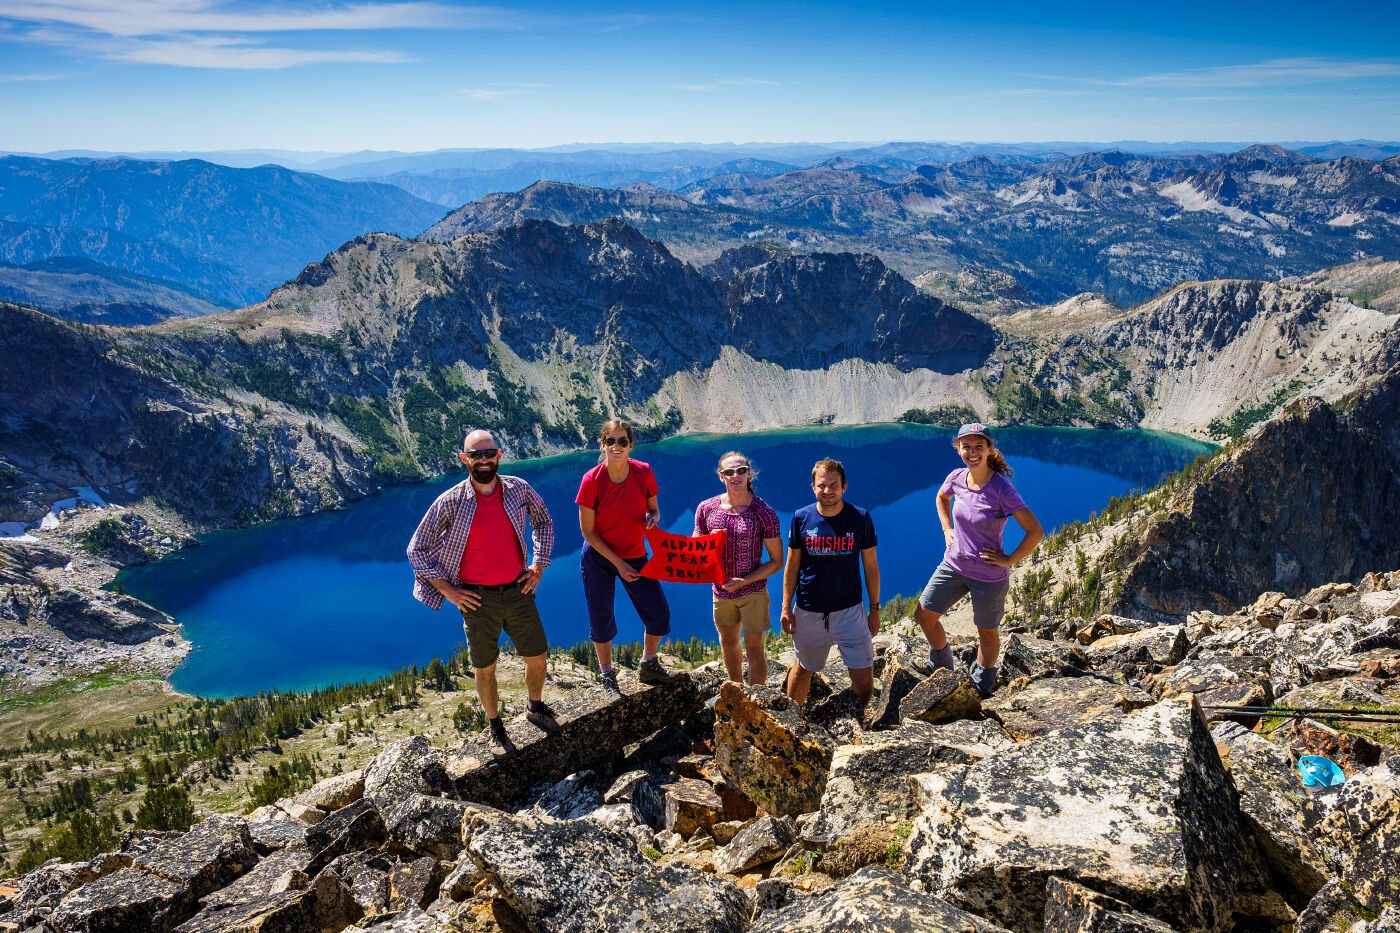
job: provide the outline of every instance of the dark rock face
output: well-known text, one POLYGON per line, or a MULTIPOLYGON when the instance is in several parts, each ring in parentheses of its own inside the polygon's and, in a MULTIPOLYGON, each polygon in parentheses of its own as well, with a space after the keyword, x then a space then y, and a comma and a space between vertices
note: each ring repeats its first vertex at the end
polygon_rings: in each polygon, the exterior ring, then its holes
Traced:
POLYGON ((715 855, 715 866, 718 871, 728 874, 737 875, 753 868, 775 860, 787 852, 797 837, 797 829, 790 817, 775 818, 764 814, 739 831, 727 845, 715 855))
POLYGON ((1173 928, 1159 920, 1135 911, 1127 904, 1053 875, 1047 882, 1044 933, 1173 933, 1173 928))
POLYGON ((903 878, 887 869, 870 867, 859 871, 824 893, 808 898, 802 898, 779 910, 766 911, 750 929, 754 933, 774 933, 798 929, 815 933, 884 933, 888 931, 930 931, 934 933, 992 933, 1003 928, 957 908, 935 896, 912 890, 903 878))
POLYGON ((355 908, 363 915, 370 915, 387 911, 389 902, 389 874, 394 865, 385 856, 361 852, 351 852, 332 861, 317 877, 332 875, 339 879, 348 891, 355 908))
POLYGON ((870 729, 875 730, 890 728, 898 724, 899 720, 900 701, 919 683, 920 678, 911 670, 903 666, 897 658, 889 658, 881 674, 882 689, 869 708, 866 721, 870 729))
POLYGON ((915 719, 934 724, 979 717, 981 712, 981 696, 965 672, 938 669, 918 684, 899 702, 899 715, 901 719, 915 719))
POLYGON ((1288 890, 1306 902, 1322 887, 1331 872, 1321 854, 1317 839, 1325 814, 1323 807, 1302 788, 1292 762, 1282 750, 1236 723, 1220 723, 1211 731, 1239 793, 1242 819, 1254 836, 1274 877, 1288 890))
POLYGON ((1375 912, 1400 904, 1400 872, 1396 872, 1396 853, 1400 851, 1400 756, 1392 756, 1377 766, 1351 779, 1344 785, 1324 825, 1322 838, 1332 857, 1340 867, 1340 879, 1354 898, 1364 907, 1375 912))
POLYGON ((215 815, 197 825, 184 835, 162 842, 151 851, 134 857, 134 866, 176 882, 189 890, 196 899, 230 883, 254 866, 258 859, 246 823, 234 815, 215 815))
POLYGON ((413 906, 425 908, 436 899, 440 885, 447 873, 444 867, 434 858, 425 856, 396 866, 389 872, 389 909, 394 910, 413 906))
POLYGON ((971 764, 1013 744, 995 723, 966 721, 934 726, 916 720, 897 731, 871 738, 871 744, 838 746, 819 810, 804 826, 801 834, 806 845, 820 849, 830 848, 862 831, 888 831, 892 824, 913 819, 919 813, 915 781, 918 775, 952 766, 971 764))
POLYGON ((906 868, 942 897, 1018 931, 1040 930, 1048 877, 1069 875, 1183 928, 1214 930, 1230 926, 1238 870, 1245 859, 1236 796, 1198 710, 1186 701, 1162 702, 1123 719, 1063 730, 962 768, 918 777, 923 814, 915 823, 906 868))
POLYGON ((195 900, 187 886, 138 869, 124 869, 79 888, 67 895, 54 911, 53 919, 60 928, 78 933, 127 933, 132 930, 169 931, 193 911, 195 900))
POLYGON ((562 931, 669 929, 692 931, 733 931, 741 930, 752 908, 746 896, 733 884, 678 865, 656 865, 644 857, 628 837, 581 821, 565 822, 503 815, 475 820, 465 831, 468 849, 509 902, 533 930, 562 931))
POLYGON ((532 809, 544 815, 558 819, 573 819, 585 816, 603 805, 603 798, 598 789, 593 786, 596 776, 594 772, 586 770, 569 776, 553 785, 533 804, 532 809))
POLYGON ((387 832, 381 815, 370 799, 363 799, 332 814, 309 830, 306 836, 306 847, 314 854, 307 873, 314 874, 337 858, 353 851, 376 848, 387 839, 387 832))
POLYGON ((632 796, 632 803, 639 815, 656 830, 666 829, 688 838, 700 829, 710 830, 714 825, 727 819, 724 802, 709 782, 693 778, 678 777, 670 780, 651 779, 638 785, 632 796))
POLYGON ((423 736, 415 736, 389 744, 378 754, 364 773, 363 796, 375 802, 381 810, 406 795, 414 793, 440 793, 448 787, 448 780, 440 752, 432 749, 423 736))
POLYGON ((1091 667, 1083 651, 1076 646, 1016 633, 1012 633, 1006 637, 1003 647, 1001 665, 1001 679, 1007 683, 1019 677, 1037 678, 1049 675, 1058 676, 1076 676, 1091 667))
POLYGON ((727 779, 753 802, 774 815, 795 815, 819 808, 835 746, 825 731, 809 723, 785 696, 766 686, 744 688, 727 680, 722 686, 715 708, 715 760, 727 779))
POLYGON ((841 255, 781 256, 742 272, 729 286, 726 303, 734 323, 732 345, 756 358, 805 369, 823 368, 845 359, 888 360, 903 369, 918 367, 949 373, 981 366, 995 345, 994 331, 987 325, 919 291, 872 256, 841 255), (796 352, 790 340, 794 327, 807 338, 796 352), (833 307, 847 309, 838 323, 830 312, 833 307))
POLYGON ((262 896, 221 909, 206 909, 176 928, 175 933, 305 933, 335 933, 358 920, 362 915, 350 897, 349 892, 339 878, 324 871, 308 884, 302 879, 302 885, 273 891, 262 896))
POLYGON ((453 860, 462 849, 461 828, 463 819, 468 812, 479 809, 471 804, 428 794, 416 793, 396 802, 385 818, 385 827, 392 847, 397 851, 408 854, 424 855, 443 860, 453 860))
MULTIPOLYGON (((568 719, 557 733, 545 734, 520 716, 506 725, 518 749, 513 755, 497 759, 482 738, 449 757, 446 766, 454 795, 462 799, 500 808, 524 797, 534 783, 542 780, 554 782, 585 769, 599 769, 609 764, 618 748, 642 740, 663 728, 698 713, 702 706, 696 678, 681 673, 664 686, 643 687, 634 681, 624 684, 624 695, 609 702, 602 691, 581 691, 560 701, 555 708, 568 719)), ((371 793, 367 776, 366 793, 371 793)))
POLYGON ((1393 517, 1400 511, 1400 371, 1395 368, 1374 384, 1333 407, 1312 399, 1300 400, 1229 456, 1166 518, 1152 523, 1121 582, 1124 595, 1110 610, 1126 615, 1181 622, 1189 611, 1202 608, 1229 613, 1265 590, 1299 594, 1331 580, 1357 580, 1370 571, 1384 572, 1400 565, 1400 539, 1393 532, 1393 517))
POLYGON ((1065 728, 1088 724, 1097 720, 1120 717, 1153 704, 1153 698, 1138 688, 1091 676, 1015 681, 982 705, 983 712, 998 721, 1010 736, 1019 741, 1026 741, 1065 728))

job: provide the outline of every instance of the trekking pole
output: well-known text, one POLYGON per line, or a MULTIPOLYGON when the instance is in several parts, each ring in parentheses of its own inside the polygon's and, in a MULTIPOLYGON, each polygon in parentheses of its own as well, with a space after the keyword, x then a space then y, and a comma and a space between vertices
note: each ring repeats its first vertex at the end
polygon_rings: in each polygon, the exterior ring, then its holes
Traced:
POLYGON ((1202 708, 1247 715, 1268 716, 1287 718, 1310 718, 1326 721, 1330 720, 1387 723, 1400 723, 1400 711, 1360 710, 1341 708, 1329 708, 1208 705, 1202 708))

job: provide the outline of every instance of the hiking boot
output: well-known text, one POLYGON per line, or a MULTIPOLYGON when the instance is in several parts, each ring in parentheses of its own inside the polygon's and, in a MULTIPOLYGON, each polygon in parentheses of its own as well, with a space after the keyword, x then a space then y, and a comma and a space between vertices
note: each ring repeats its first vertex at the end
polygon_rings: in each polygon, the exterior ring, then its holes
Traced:
POLYGON ((490 747, 492 752, 497 756, 504 756, 516 752, 515 747, 500 719, 488 721, 489 725, 490 747))
POLYGON ((607 694, 615 696, 621 696, 621 693, 615 669, 599 675, 600 683, 607 694))
POLYGON ((528 702, 526 717, 528 721, 547 733, 557 732, 561 728, 562 720, 545 702, 532 700, 528 702))
POLYGON ((669 683, 671 678, 661 664, 659 657, 641 661, 638 668, 638 678, 643 684, 652 685, 664 685, 669 683))

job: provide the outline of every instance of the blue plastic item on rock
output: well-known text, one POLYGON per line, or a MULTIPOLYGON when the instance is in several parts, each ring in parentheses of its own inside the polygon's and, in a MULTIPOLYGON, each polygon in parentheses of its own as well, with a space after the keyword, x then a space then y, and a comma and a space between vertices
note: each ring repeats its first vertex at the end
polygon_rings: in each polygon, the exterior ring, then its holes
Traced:
POLYGON ((1344 772, 1335 762, 1323 756, 1308 755, 1300 757, 1298 767, 1304 785, 1314 787, 1329 787, 1344 784, 1346 779, 1344 772))

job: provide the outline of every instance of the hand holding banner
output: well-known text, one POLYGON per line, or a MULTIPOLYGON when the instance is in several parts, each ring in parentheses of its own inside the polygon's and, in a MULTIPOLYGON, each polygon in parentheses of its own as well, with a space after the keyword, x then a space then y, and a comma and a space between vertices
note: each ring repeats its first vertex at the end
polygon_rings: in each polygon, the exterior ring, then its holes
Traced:
POLYGON ((721 559, 728 532, 723 530, 697 537, 674 534, 653 528, 645 533, 654 554, 640 572, 643 577, 670 582, 724 584, 725 578, 721 559))

